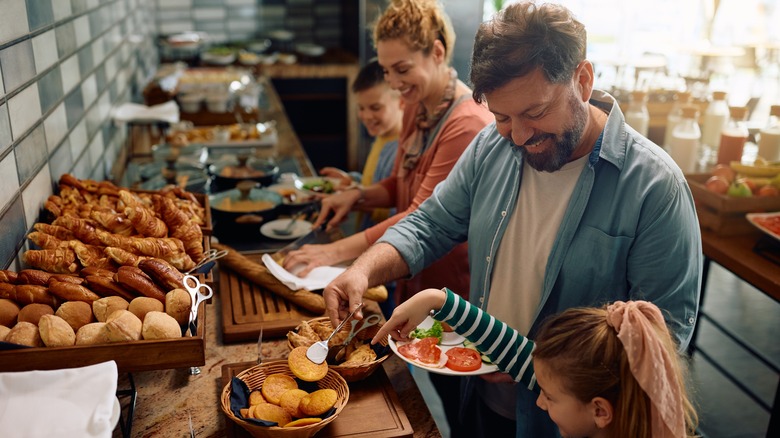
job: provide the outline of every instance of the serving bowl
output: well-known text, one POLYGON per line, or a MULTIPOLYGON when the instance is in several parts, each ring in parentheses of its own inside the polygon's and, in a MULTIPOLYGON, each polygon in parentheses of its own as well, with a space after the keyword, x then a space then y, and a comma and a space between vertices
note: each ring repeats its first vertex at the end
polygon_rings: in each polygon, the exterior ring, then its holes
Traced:
POLYGON ((253 157, 243 154, 236 157, 229 156, 215 162, 209 166, 209 172, 214 180, 216 190, 224 190, 236 187, 239 182, 247 180, 253 181, 263 186, 268 186, 272 184, 279 173, 279 168, 273 160, 253 157))
POLYGON ((278 193, 260 188, 255 181, 248 180, 241 182, 233 189, 208 195, 213 218, 216 223, 214 234, 219 237, 225 238, 255 235, 259 236, 259 228, 261 224, 277 218, 280 213, 279 207, 282 203, 282 197, 278 193))

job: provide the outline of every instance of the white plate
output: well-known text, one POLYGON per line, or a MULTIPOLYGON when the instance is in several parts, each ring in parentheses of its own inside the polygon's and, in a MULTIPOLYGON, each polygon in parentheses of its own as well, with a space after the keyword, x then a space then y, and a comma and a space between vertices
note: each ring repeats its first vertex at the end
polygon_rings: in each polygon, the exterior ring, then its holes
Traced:
MULTIPOLYGON (((407 344, 406 342, 396 343, 388 334, 388 341, 391 348, 396 355, 408 363, 425 370, 434 373, 446 375, 460 376, 488 374, 499 371, 497 365, 482 363, 480 368, 476 370, 468 372, 455 371, 446 367, 438 368, 425 366, 418 362, 413 361, 407 358, 398 352, 398 347, 407 344)), ((449 349, 456 347, 464 347, 462 339, 461 342, 453 345, 444 345, 443 343, 438 346, 441 350, 444 356, 449 349)), ((432 318, 428 317, 417 328, 426 329, 430 328, 433 322, 432 318)), ((453 334, 462 338, 462 336, 453 333, 453 334)))
POLYGON ((748 213, 746 216, 749 222, 757 228, 767 234, 776 239, 780 242, 780 234, 774 232, 762 225, 757 222, 756 223, 756 219, 763 218, 771 218, 780 217, 780 212, 776 212, 772 213, 748 213))
POLYGON ((260 228, 260 233, 267 237, 280 240, 290 240, 295 239, 309 233, 312 229, 312 223, 307 221, 299 220, 294 224, 289 235, 281 235, 273 232, 274 229, 283 229, 287 227, 292 218, 285 218, 283 219, 279 219, 265 223, 260 228))
POLYGON ((341 180, 335 178, 331 178, 319 176, 316 177, 300 177, 295 181, 295 185, 298 189, 308 193, 319 194, 332 194, 333 192, 329 193, 324 193, 310 190, 305 187, 308 185, 315 184, 324 182, 326 180, 330 181, 334 188, 334 192, 344 188, 341 185, 341 180))

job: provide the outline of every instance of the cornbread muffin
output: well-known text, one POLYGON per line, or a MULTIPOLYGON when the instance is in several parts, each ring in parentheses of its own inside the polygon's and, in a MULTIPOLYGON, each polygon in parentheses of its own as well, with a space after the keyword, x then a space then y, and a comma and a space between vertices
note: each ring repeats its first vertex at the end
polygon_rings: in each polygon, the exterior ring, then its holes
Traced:
POLYGON ((328 369, 328 364, 324 360, 321 364, 317 364, 311 361, 306 355, 308 347, 301 346, 293 349, 290 353, 288 359, 288 364, 290 369, 295 376, 303 381, 312 382, 318 381, 326 376, 328 369))
POLYGON ((270 403, 277 405, 279 404, 280 398, 283 393, 291 389, 297 389, 298 387, 297 382, 291 377, 285 374, 278 373, 267 376, 261 389, 263 397, 270 403))
POLYGON ((305 416, 299 409, 300 400, 310 393, 300 389, 291 389, 281 395, 279 405, 289 413, 293 418, 300 418, 305 416))
POLYGON ((334 390, 329 388, 325 388, 313 392, 301 399, 299 407, 300 410, 304 415, 313 417, 322 415, 332 408, 335 404, 338 398, 338 393, 334 390))
POLYGON ((266 403, 262 403, 252 407, 252 413, 255 419, 278 423, 277 424, 281 427, 291 422, 292 419, 288 413, 282 408, 274 404, 266 403))

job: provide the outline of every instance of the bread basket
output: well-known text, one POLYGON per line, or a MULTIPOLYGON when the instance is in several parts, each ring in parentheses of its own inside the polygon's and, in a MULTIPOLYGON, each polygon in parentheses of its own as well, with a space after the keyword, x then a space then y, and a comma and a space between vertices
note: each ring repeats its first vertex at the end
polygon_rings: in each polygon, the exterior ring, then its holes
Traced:
MULTIPOLYGON (((307 438, 313 436, 328 424, 335 420, 349 400, 349 388, 346 381, 337 373, 333 370, 329 369, 325 377, 316 383, 319 388, 329 388, 335 390, 339 396, 335 406, 335 413, 317 423, 305 426, 286 428, 275 426, 267 427, 248 422, 236 416, 230 409, 230 396, 231 386, 230 382, 223 388, 220 399, 222 410, 226 416, 250 433, 253 437, 262 438, 307 438)), ((289 367, 287 360, 267 361, 260 365, 253 366, 239 373, 235 376, 244 381, 248 387, 250 391, 260 388, 268 375, 279 373, 285 374, 295 378, 289 367)))
MULTIPOLYGON (((335 371, 348 382, 356 382, 364 379, 368 377, 389 357, 392 352, 388 348, 388 352, 374 361, 358 364, 337 365, 329 364, 329 369, 335 371)), ((318 317, 308 321, 309 323, 320 322, 333 329, 328 317, 318 317)), ((381 340, 379 344, 383 347, 388 347, 388 342, 386 338, 381 340)), ((291 351, 294 347, 288 338, 288 347, 291 351)), ((295 332, 299 332, 300 325, 295 328, 295 332)))

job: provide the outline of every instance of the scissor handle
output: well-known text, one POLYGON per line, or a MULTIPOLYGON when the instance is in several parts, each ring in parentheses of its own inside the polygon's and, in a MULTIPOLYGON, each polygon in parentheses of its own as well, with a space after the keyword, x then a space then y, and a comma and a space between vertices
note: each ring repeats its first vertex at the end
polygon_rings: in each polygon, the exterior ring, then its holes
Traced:
POLYGON ((197 277, 190 275, 185 275, 183 282, 186 289, 194 294, 193 301, 193 305, 196 306, 200 302, 209 298, 213 295, 213 291, 210 286, 207 285, 200 282, 197 277), (208 293, 207 294, 201 293, 201 288, 205 288, 208 293), (194 282, 194 286, 190 286, 190 281, 194 282))

